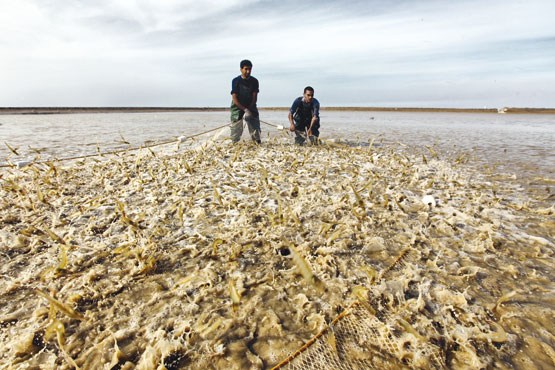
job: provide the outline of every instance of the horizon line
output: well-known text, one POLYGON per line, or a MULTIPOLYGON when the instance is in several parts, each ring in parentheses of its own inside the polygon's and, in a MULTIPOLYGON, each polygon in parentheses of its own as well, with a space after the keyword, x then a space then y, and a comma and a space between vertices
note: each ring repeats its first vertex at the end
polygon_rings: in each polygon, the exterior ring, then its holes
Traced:
MULTIPOLYGON (((175 107, 153 106, 31 106, 27 107, 0 107, 0 114, 51 114, 74 113, 141 112, 204 111, 220 111, 229 110, 229 107, 175 107)), ((510 107, 494 108, 459 108, 449 107, 445 108, 437 107, 380 107, 358 106, 329 106, 325 107, 321 107, 321 111, 345 111, 350 110, 359 111, 424 112, 447 112, 492 113, 551 113, 555 114, 555 108, 510 107)), ((261 110, 289 110, 288 106, 271 106, 269 107, 257 107, 261 110)))

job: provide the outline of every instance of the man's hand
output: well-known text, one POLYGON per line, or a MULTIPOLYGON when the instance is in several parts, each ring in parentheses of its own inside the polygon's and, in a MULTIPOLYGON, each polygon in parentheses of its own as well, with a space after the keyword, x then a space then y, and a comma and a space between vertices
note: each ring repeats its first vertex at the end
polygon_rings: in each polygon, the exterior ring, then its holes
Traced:
POLYGON ((252 113, 249 109, 245 109, 244 112, 244 118, 248 120, 249 119, 252 117, 252 113))
POLYGON ((289 130, 291 131, 295 131, 296 128, 294 124, 292 123, 290 123, 290 127, 289 130))

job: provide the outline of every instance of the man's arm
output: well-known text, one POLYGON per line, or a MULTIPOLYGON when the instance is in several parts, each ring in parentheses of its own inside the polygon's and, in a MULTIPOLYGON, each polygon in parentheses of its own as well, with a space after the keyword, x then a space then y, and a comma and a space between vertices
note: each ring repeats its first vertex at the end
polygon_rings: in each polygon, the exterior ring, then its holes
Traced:
POLYGON ((238 95, 234 93, 232 95, 232 100, 233 102, 240 110, 244 111, 248 109, 248 107, 246 107, 239 102, 238 95))
MULTIPOLYGON (((256 106, 258 93, 259 92, 255 91, 252 93, 252 97, 251 106, 256 106)), ((251 107, 247 107, 248 110, 251 107)))
POLYGON ((293 118, 293 114, 290 112, 289 111, 288 118, 290 123, 290 127, 289 130, 291 131, 295 131, 295 127, 293 118))
POLYGON ((296 128, 294 122, 293 112, 297 112, 296 111, 298 107, 297 99, 295 99, 290 109, 288 116, 289 122, 290 122, 290 126, 289 130, 291 131, 295 131, 296 128))
POLYGON ((318 116, 313 115, 311 121, 310 126, 307 131, 307 132, 309 136, 312 136, 312 128, 315 122, 316 123, 318 120, 318 116))
POLYGON ((318 101, 314 101, 312 113, 312 117, 309 129, 308 130, 308 135, 311 136, 312 136, 312 128, 315 123, 319 120, 319 107, 320 109, 319 103, 318 101))

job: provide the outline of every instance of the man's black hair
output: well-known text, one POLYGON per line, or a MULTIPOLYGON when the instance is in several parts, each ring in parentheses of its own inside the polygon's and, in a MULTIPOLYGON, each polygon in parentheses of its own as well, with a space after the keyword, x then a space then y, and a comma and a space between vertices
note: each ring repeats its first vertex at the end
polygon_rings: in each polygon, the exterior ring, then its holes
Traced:
POLYGON ((252 62, 249 60, 245 59, 240 62, 240 67, 241 69, 246 66, 253 68, 252 67, 252 62))
POLYGON ((314 94, 314 89, 310 86, 306 86, 304 89, 303 93, 306 93, 307 89, 309 91, 312 91, 314 94))

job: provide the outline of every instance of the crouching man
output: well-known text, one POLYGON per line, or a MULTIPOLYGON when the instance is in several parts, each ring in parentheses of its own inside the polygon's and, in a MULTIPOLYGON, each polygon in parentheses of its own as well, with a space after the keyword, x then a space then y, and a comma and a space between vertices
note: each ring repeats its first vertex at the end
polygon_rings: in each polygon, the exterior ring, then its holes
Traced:
POLYGON ((319 132, 320 124, 319 113, 320 105, 318 100, 314 98, 314 90, 310 85, 304 88, 303 96, 295 99, 290 109, 288 117, 290 124, 290 131, 295 132, 295 144, 300 145, 304 144, 305 140, 308 138, 312 144, 317 144, 319 139, 319 132))

